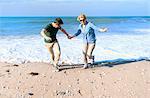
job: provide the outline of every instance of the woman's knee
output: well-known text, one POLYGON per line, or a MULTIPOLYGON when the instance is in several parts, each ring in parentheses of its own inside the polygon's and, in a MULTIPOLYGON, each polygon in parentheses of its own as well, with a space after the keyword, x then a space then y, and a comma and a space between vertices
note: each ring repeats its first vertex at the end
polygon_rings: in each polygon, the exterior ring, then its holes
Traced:
POLYGON ((84 44, 83 47, 83 52, 82 50, 83 55, 87 55, 88 45, 89 44, 84 44))
POLYGON ((86 51, 82 51, 82 54, 85 55, 88 53, 86 51))

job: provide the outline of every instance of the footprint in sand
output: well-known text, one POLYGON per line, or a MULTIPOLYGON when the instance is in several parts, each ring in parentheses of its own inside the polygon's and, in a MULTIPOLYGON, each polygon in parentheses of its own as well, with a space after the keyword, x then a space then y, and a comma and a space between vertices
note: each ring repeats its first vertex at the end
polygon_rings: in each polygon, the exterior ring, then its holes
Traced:
POLYGON ((28 73, 33 76, 35 76, 40 74, 36 72, 30 72, 32 73, 28 73))

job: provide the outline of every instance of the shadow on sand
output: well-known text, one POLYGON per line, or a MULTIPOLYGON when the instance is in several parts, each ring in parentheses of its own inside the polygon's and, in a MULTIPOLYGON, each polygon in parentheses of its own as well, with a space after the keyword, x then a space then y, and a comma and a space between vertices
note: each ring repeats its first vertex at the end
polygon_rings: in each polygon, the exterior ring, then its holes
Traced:
MULTIPOLYGON (((145 58, 142 58, 138 59, 118 59, 110 60, 100 61, 96 61, 92 66, 91 64, 90 68, 99 67, 110 67, 110 68, 117 65, 125 64, 134 62, 145 61, 150 61, 150 59, 145 58)), ((85 64, 70 64, 72 65, 67 64, 63 64, 61 65, 60 66, 60 70, 62 71, 63 70, 72 69, 79 68, 83 68, 81 67, 85 64)))

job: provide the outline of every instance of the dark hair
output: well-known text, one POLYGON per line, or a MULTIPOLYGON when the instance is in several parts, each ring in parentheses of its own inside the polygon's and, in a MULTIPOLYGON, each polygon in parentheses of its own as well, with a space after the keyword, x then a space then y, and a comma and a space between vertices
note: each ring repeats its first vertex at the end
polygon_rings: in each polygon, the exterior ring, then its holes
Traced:
POLYGON ((63 22, 61 18, 56 18, 54 22, 59 24, 63 24, 63 22))

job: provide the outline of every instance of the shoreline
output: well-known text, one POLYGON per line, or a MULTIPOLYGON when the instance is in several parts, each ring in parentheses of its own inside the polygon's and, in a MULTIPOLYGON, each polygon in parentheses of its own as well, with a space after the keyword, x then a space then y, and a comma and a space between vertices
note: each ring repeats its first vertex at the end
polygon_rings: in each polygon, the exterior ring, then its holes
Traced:
MULTIPOLYGON (((0 63, 0 81, 1 85, 0 94, 0 98, 148 98, 150 95, 150 65, 149 67, 150 63, 149 61, 140 61, 136 62, 132 62, 124 64, 120 64, 112 66, 113 67, 105 66, 97 67, 86 69, 82 69, 80 65, 77 65, 77 69, 75 66, 75 68, 65 69, 59 72, 54 72, 52 71, 52 67, 50 64, 46 63, 34 63, 18 64, 20 65, 14 64, 0 63)), ((65 65, 67 66, 62 66, 68 68, 69 66, 65 65)))

